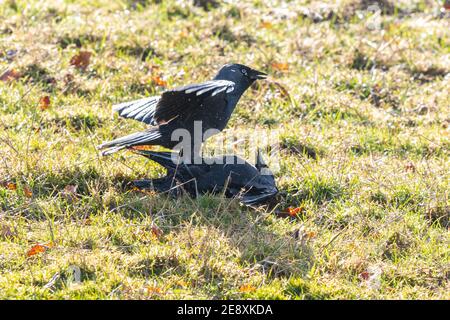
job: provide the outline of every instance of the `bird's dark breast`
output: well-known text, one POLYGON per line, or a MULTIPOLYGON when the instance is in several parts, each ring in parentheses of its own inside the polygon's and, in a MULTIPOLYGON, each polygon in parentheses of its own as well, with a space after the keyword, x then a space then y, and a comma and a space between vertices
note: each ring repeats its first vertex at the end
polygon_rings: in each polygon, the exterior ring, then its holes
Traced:
POLYGON ((203 141, 212 135, 215 134, 213 130, 222 131, 226 126, 229 120, 232 110, 230 113, 228 102, 224 99, 205 99, 193 112, 185 116, 176 118, 166 124, 160 125, 160 131, 165 138, 161 145, 168 148, 173 148, 181 141, 172 141, 172 134, 178 129, 183 129, 190 133, 192 139, 196 139, 200 136, 203 141), (208 135, 204 136, 206 131, 208 131, 208 135), (201 132, 196 132, 196 130, 200 131, 201 128, 201 132))

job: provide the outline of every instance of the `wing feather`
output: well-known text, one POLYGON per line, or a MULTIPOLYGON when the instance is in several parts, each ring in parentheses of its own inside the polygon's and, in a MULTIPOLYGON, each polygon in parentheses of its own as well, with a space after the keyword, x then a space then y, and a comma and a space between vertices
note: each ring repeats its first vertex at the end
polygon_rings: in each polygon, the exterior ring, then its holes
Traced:
POLYGON ((122 118, 128 118, 143 122, 152 125, 157 125, 166 123, 177 117, 184 117, 192 113, 197 108, 204 105, 203 102, 208 99, 213 101, 207 105, 217 106, 221 103, 225 103, 224 94, 234 91, 235 82, 224 80, 213 80, 202 83, 189 85, 164 92, 161 97, 155 96, 118 104, 113 107, 113 111, 116 111, 122 118))
POLYGON ((123 103, 113 106, 113 111, 118 112, 120 116, 125 118, 129 118, 149 124, 155 124, 153 118, 155 111, 156 106, 158 101, 160 100, 160 96, 155 96, 132 101, 123 103))
POLYGON ((190 85, 167 91, 162 94, 161 98, 157 103, 154 116, 153 117, 157 123, 164 123, 170 121, 175 118, 181 117, 185 117, 191 114, 198 108, 202 106, 215 106, 226 103, 225 94, 233 91, 235 86, 235 82, 224 80, 213 80, 202 83, 190 85), (203 103, 208 100, 210 100, 208 104, 203 103))

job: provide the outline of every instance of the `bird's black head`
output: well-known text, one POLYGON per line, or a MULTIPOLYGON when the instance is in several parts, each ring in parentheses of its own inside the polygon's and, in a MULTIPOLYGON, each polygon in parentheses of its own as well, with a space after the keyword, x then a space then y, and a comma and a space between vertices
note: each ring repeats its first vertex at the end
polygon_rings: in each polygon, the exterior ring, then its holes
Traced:
POLYGON ((267 74, 253 69, 247 66, 240 64, 227 64, 222 67, 214 79, 219 80, 229 80, 238 83, 250 85, 256 80, 261 79, 265 79, 267 76, 267 74))

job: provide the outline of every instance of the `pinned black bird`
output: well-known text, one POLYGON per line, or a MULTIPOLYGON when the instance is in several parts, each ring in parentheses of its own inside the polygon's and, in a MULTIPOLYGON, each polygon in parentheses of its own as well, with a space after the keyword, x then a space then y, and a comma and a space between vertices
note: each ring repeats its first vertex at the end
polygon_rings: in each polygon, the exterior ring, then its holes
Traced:
POLYGON ((212 133, 210 129, 215 129, 217 133, 225 128, 241 96, 255 80, 266 78, 266 74, 241 64, 227 64, 221 68, 213 80, 198 84, 194 84, 166 91, 160 96, 155 96, 120 104, 113 107, 122 117, 134 119, 153 126, 145 131, 139 132, 98 145, 98 149, 106 149, 102 154, 107 155, 122 149, 143 145, 159 145, 173 150, 180 142, 172 139, 172 134, 177 129, 185 129, 190 133, 191 139, 190 144, 192 153, 199 154, 200 145, 209 137, 204 137, 205 132, 212 133), (196 121, 201 121, 201 141, 192 141, 198 136, 194 134, 194 126, 196 121))
POLYGON ((134 181, 134 185, 141 189, 153 189, 159 192, 171 192, 180 188, 195 197, 199 194, 224 192, 227 197, 237 197, 244 205, 254 205, 266 203, 275 196, 278 192, 273 175, 264 162, 259 151, 257 152, 256 165, 254 166, 237 156, 232 155, 228 156, 220 156, 212 158, 202 158, 202 164, 187 164, 183 162, 183 158, 174 152, 158 152, 143 150, 135 150, 134 152, 144 156, 151 160, 156 162, 167 169, 167 174, 164 178, 149 180, 140 180, 134 181))

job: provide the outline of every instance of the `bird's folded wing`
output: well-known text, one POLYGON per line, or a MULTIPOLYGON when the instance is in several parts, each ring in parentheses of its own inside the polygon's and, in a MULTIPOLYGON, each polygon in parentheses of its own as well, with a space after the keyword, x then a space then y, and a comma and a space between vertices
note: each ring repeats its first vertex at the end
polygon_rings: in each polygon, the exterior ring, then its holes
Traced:
POLYGON ((132 101, 123 103, 113 106, 113 111, 117 111, 120 116, 125 118, 129 118, 146 123, 147 124, 154 125, 158 124, 154 120, 155 111, 157 104, 161 97, 157 96, 152 96, 154 97, 150 97, 132 101))
POLYGON ((226 104, 225 97, 226 93, 230 93, 234 90, 235 82, 224 80, 213 80, 198 84, 194 84, 167 91, 162 94, 161 98, 157 103, 155 112, 153 117, 157 124, 162 124, 168 122, 177 117, 184 117, 189 115, 198 108, 207 108, 210 106, 218 107, 220 103, 226 104))

